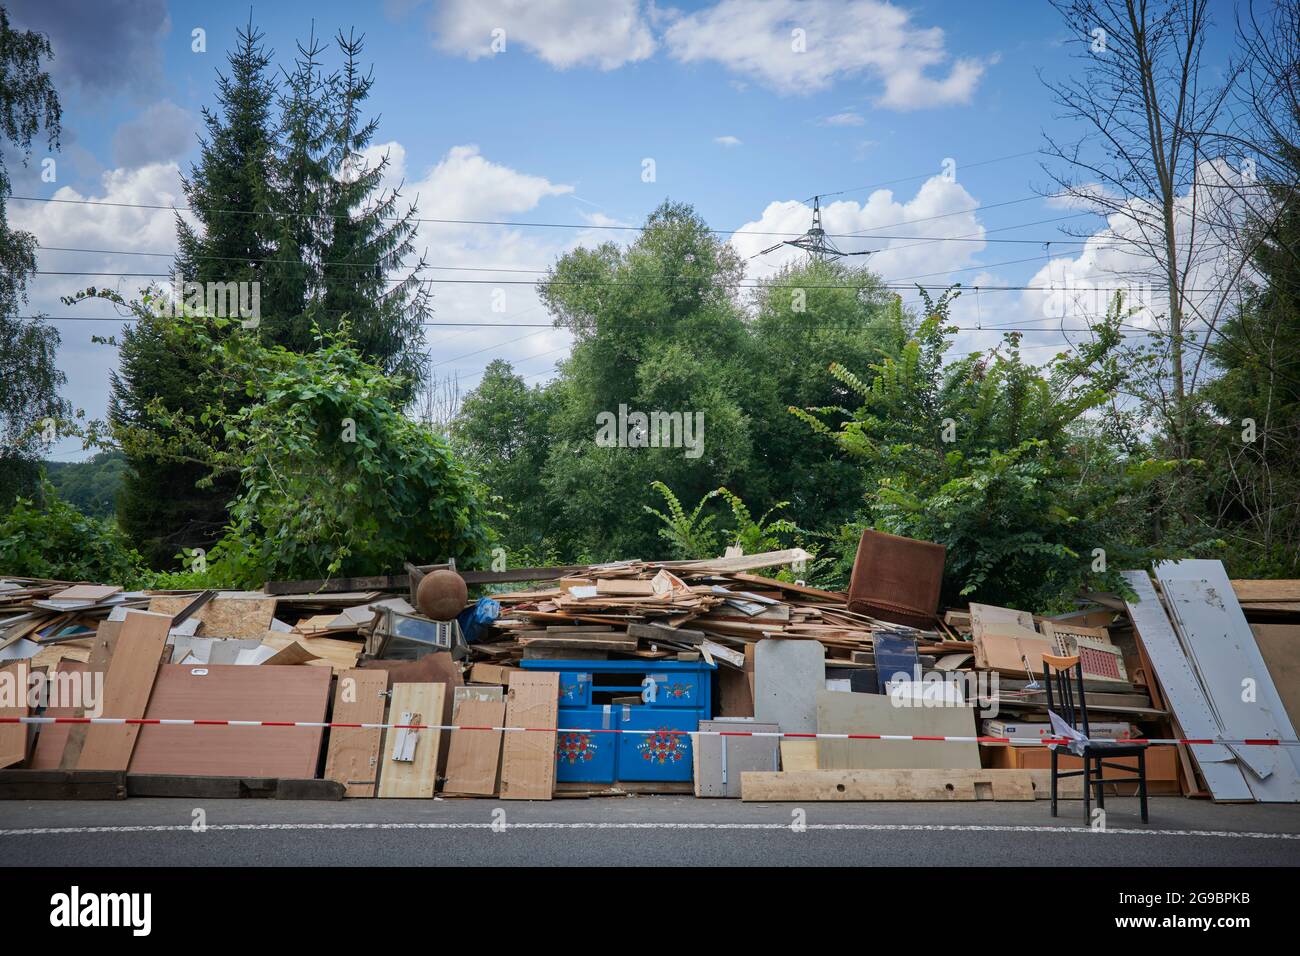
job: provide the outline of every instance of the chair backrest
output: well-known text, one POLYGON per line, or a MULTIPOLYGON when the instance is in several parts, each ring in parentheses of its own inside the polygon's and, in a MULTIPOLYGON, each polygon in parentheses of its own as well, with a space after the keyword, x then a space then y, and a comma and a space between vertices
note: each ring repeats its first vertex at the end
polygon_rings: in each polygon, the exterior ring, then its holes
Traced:
POLYGON ((1045 654, 1041 656, 1044 664, 1044 680, 1048 708, 1085 736, 1090 736, 1081 662, 1079 656, 1061 657, 1045 654))

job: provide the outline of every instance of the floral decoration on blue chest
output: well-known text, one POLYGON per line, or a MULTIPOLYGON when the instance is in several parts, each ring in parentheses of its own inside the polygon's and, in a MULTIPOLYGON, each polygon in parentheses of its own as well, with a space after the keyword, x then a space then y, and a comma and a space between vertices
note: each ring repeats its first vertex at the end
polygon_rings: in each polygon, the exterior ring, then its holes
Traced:
POLYGON ((525 669, 559 672, 557 746, 557 780, 580 782, 657 781, 691 781, 693 764, 690 733, 697 731, 701 720, 712 719, 712 672, 716 666, 703 662, 618 660, 612 661, 572 660, 527 660, 520 663, 525 669))

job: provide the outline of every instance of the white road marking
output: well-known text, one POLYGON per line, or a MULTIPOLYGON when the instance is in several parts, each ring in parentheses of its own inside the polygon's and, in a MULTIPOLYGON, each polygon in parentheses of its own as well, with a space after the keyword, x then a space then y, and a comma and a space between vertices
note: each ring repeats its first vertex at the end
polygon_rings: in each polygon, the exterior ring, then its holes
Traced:
MULTIPOLYGON (((883 832, 897 831, 1047 833, 1223 838, 1300 840, 1300 833, 1139 828, 1109 828, 1099 831, 1088 827, 1018 825, 857 824, 850 823, 824 824, 806 823, 803 828, 809 830, 883 832)), ((524 822, 496 824, 498 830, 753 830, 792 831, 791 823, 561 822, 524 822)), ((204 832, 298 830, 455 830, 494 829, 492 822, 351 822, 311 823, 280 823, 209 824, 204 832)), ((25 836, 183 832, 193 830, 190 824, 148 825, 26 828, 0 829, 0 837, 25 836)))

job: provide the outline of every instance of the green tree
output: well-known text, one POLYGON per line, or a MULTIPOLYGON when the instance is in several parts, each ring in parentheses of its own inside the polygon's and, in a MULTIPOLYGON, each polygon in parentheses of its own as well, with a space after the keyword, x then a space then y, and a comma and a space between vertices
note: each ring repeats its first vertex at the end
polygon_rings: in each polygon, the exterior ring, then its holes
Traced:
POLYGON ((794 415, 831 440, 862 466, 868 487, 860 524, 946 545, 945 599, 951 603, 966 599, 1039 610, 1054 607, 1087 583, 1110 589, 1121 587, 1117 571, 1142 566, 1158 553, 1145 533, 1143 488, 1156 476, 1169 471, 1176 462, 1128 459, 1116 454, 1104 416, 1095 413, 1113 396, 1122 374, 1114 351, 1119 341, 1120 313, 1117 308, 1098 329, 1096 340, 1071 358, 1063 354, 1041 369, 1023 362, 1016 333, 996 350, 944 361, 956 329, 947 326, 948 297, 937 303, 900 355, 875 364, 868 380, 837 364, 830 372, 862 400, 853 411, 789 409, 794 415))
MULTIPOLYGON (((32 495, 39 480, 40 460, 48 447, 48 432, 41 421, 65 417, 70 409, 57 393, 67 379, 54 364, 60 339, 57 331, 43 321, 22 319, 17 310, 27 302, 26 285, 35 271, 36 239, 32 234, 9 228, 6 205, 12 184, 4 157, 0 154, 0 380, 5 384, 0 391, 0 510, 8 507, 19 494, 32 495)), ((62 108, 43 62, 54 56, 47 38, 37 32, 13 30, 6 10, 0 6, 0 136, 29 157, 33 139, 44 129, 50 149, 58 149, 62 108)))
POLYGON ((400 191, 382 187, 391 162, 387 154, 370 163, 365 155, 378 129, 378 119, 363 117, 363 107, 373 88, 375 77, 360 66, 365 38, 340 32, 334 41, 343 60, 341 70, 326 75, 321 59, 326 47, 312 38, 300 45, 281 100, 280 146, 277 164, 275 205, 280 221, 280 267, 291 278, 305 270, 303 281, 275 294, 290 319, 291 330, 282 341, 291 348, 304 349, 313 342, 313 329, 336 329, 346 323, 359 350, 389 372, 403 377, 406 400, 412 398, 429 371, 422 326, 431 314, 431 294, 419 278, 423 260, 408 264, 413 255, 419 212, 413 203, 402 208, 400 191))
POLYGON ((548 455, 552 436, 551 421, 558 391, 537 386, 529 388, 508 362, 498 359, 489 364, 478 385, 465 399, 452 426, 452 439, 499 502, 498 536, 512 566, 523 566, 517 555, 541 555, 554 547, 549 511, 540 480, 548 455))
POLYGON ((553 502, 552 527, 564 555, 602 557, 654 556, 661 549, 654 517, 638 509, 652 480, 662 480, 689 501, 743 473, 753 455, 750 422, 744 408, 748 340, 741 310, 733 297, 743 266, 730 245, 718 239, 688 206, 665 202, 648 217, 644 230, 628 248, 605 244, 594 250, 579 249, 559 259, 541 286, 541 295, 557 324, 573 331, 576 342, 557 384, 552 444, 542 480, 546 500, 553 502), (697 447, 643 447, 632 426, 612 444, 597 442, 600 424, 620 415, 620 407, 627 414, 676 413, 693 427, 703 418, 703 432, 697 447))

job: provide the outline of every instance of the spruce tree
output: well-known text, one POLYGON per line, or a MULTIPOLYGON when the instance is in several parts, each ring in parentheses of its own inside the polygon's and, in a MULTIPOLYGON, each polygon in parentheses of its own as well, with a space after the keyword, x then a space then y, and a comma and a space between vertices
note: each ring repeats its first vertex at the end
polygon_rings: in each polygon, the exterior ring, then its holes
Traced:
MULTIPOLYGON (((217 110, 203 109, 206 133, 201 142, 199 159, 182 185, 197 226, 177 216, 178 254, 174 269, 185 282, 265 284, 267 263, 276 256, 269 179, 275 145, 271 113, 276 86, 268 71, 271 57, 262 44, 263 34, 251 24, 238 30, 236 48, 228 54, 229 74, 217 74, 217 110)), ((129 466, 118 501, 119 523, 154 566, 166 566, 182 547, 207 547, 226 522, 226 505, 236 491, 233 478, 219 479, 204 488, 197 484, 209 474, 203 464, 165 461, 128 449, 129 466)), ((200 370, 197 357, 164 342, 157 326, 144 319, 123 331, 118 372, 113 377, 109 416, 118 429, 149 424, 149 404, 157 399, 171 411, 198 413, 209 398, 196 388, 200 370)), ((275 324, 259 300, 259 307, 269 324, 275 324)))

